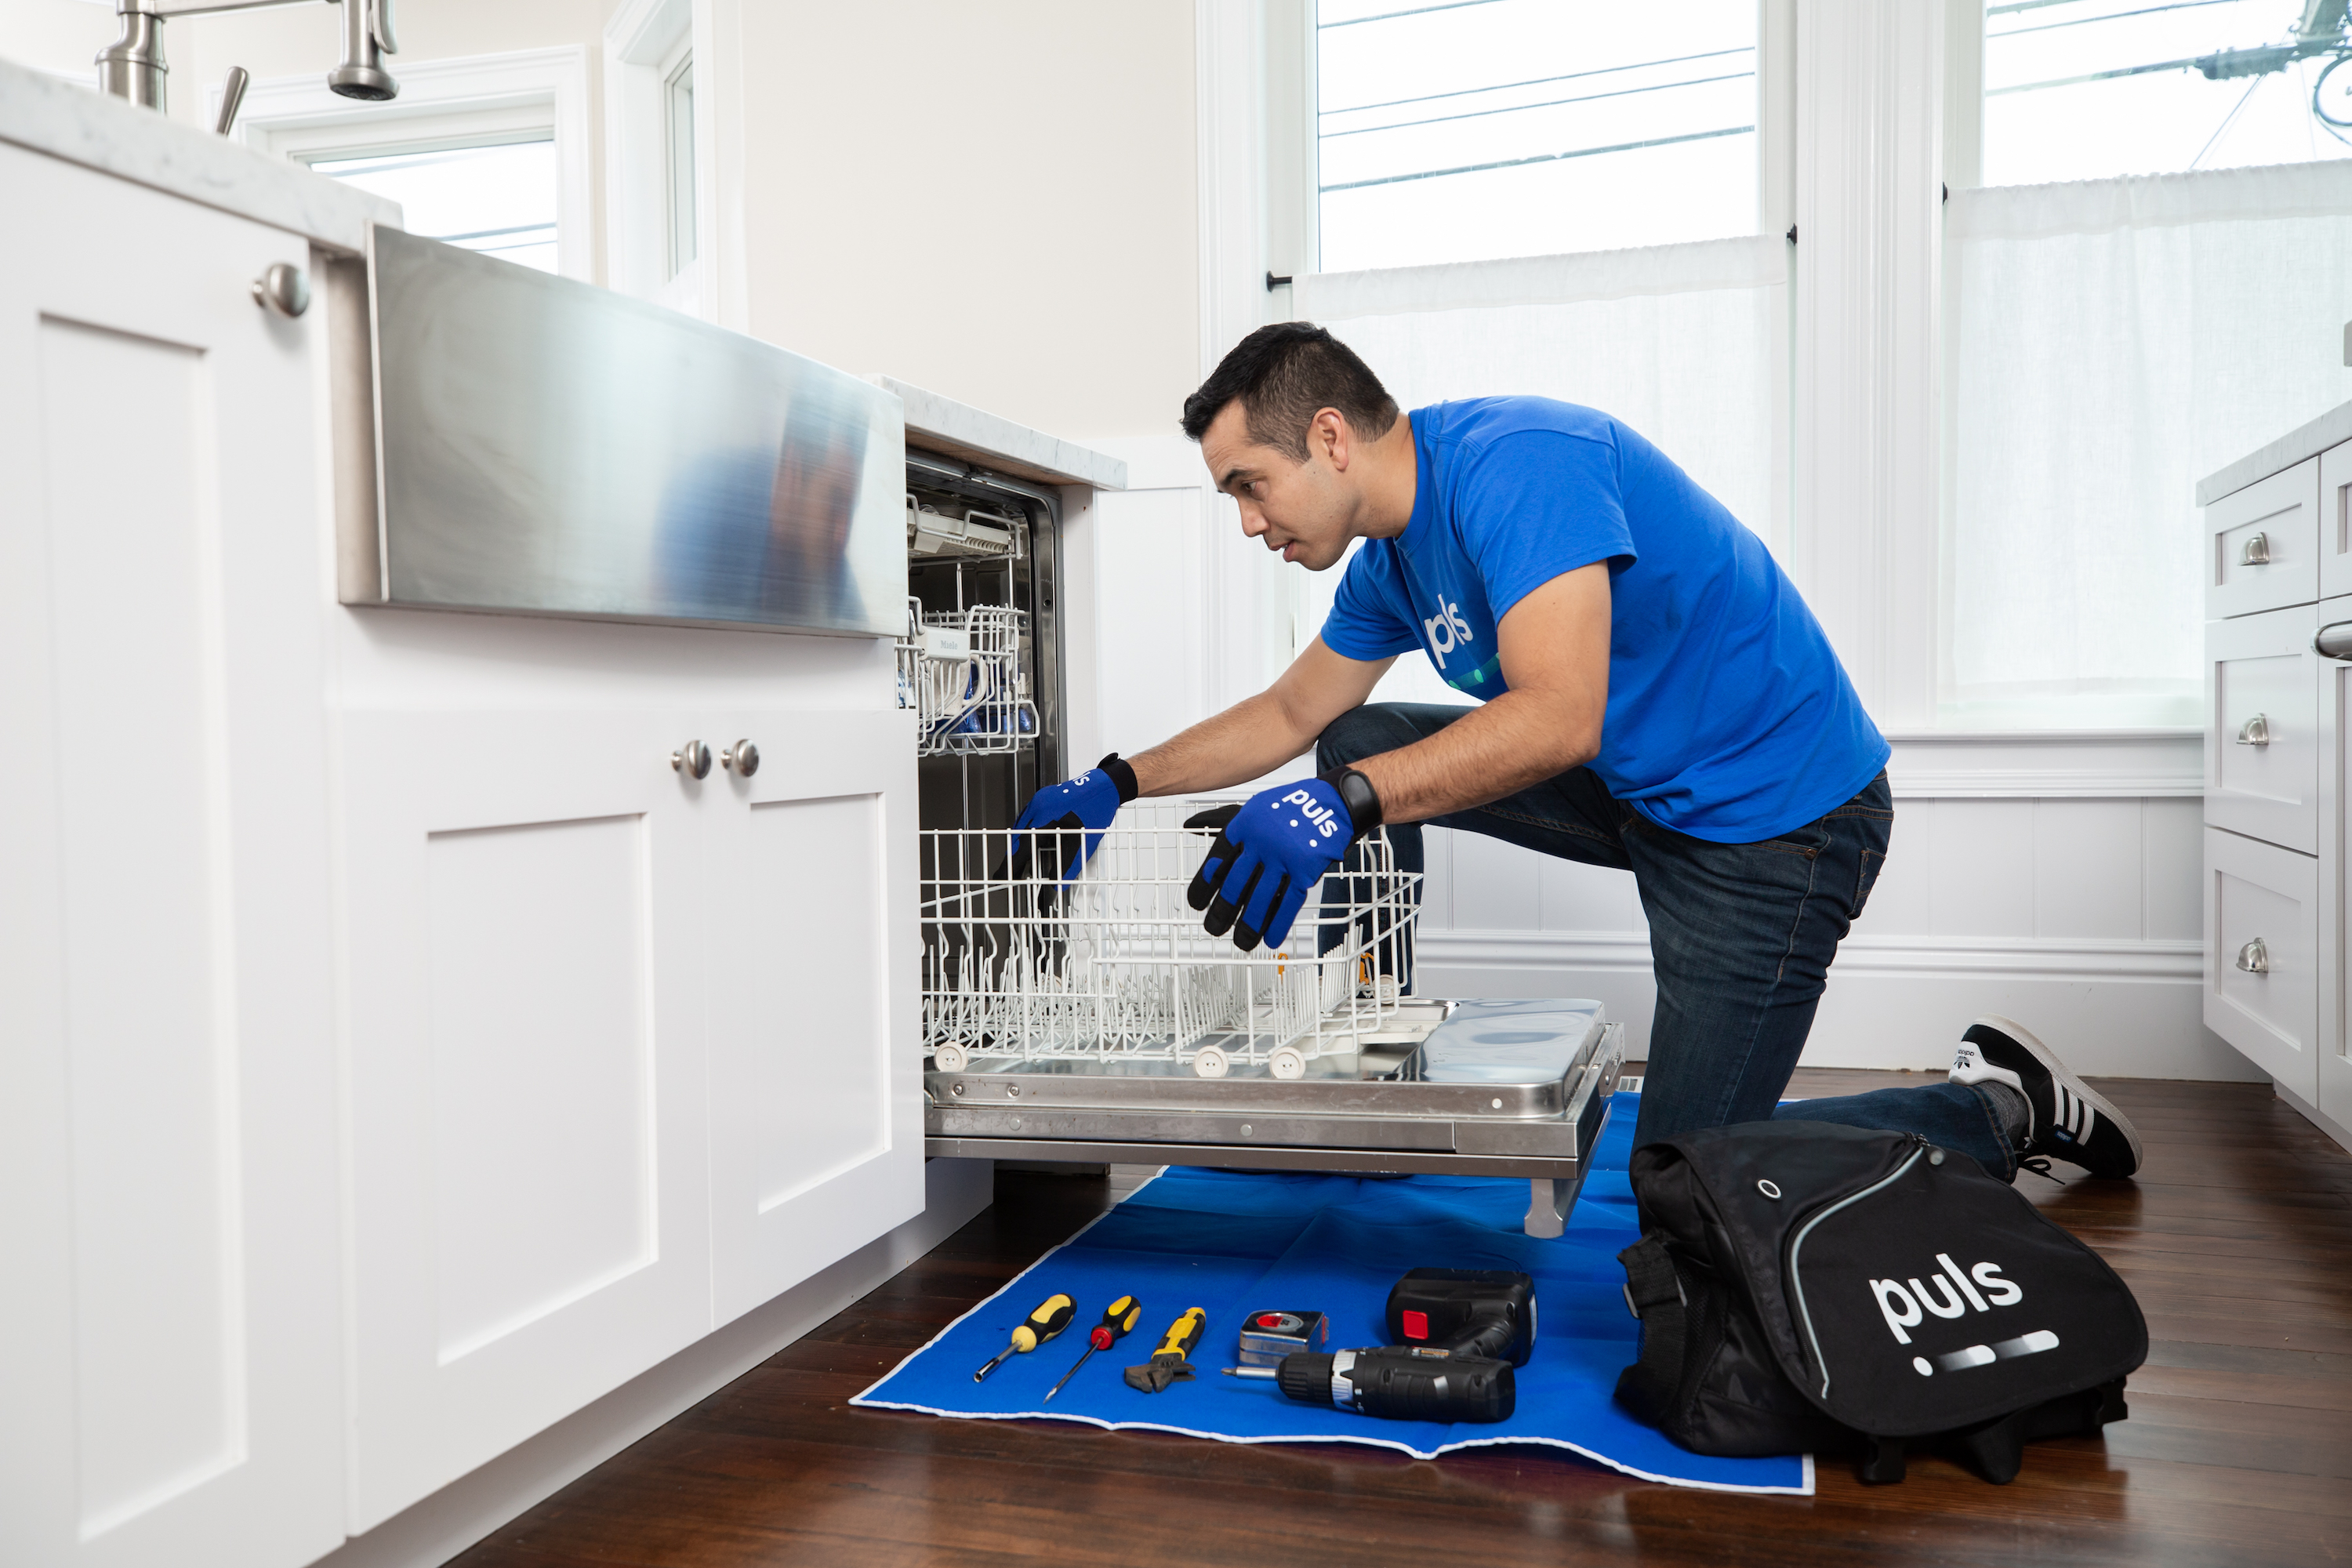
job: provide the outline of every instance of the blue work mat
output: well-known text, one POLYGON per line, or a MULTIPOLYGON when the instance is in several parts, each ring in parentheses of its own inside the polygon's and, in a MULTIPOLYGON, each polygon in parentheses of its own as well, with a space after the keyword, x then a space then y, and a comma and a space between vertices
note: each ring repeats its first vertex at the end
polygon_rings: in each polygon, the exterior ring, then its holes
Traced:
POLYGON ((1425 1459, 1475 1445, 1532 1444, 1564 1447, 1641 1479, 1715 1489, 1811 1494, 1810 1456, 1731 1460, 1691 1454, 1624 1414, 1611 1398, 1619 1372, 1637 1356, 1637 1326, 1624 1306, 1617 1252, 1638 1238, 1626 1166, 1639 1097, 1622 1092, 1565 1236, 1543 1242, 1522 1234, 1529 1188, 1526 1181, 1421 1174, 1398 1180, 1170 1167, 960 1320, 851 1402, 858 1405, 980 1419, 1046 1418, 1173 1432, 1234 1442, 1340 1442, 1389 1447, 1425 1459), (1383 1343, 1386 1295, 1403 1271, 1419 1266, 1521 1269, 1536 1279, 1538 1331, 1532 1360, 1517 1373, 1517 1413, 1503 1424, 1445 1424, 1380 1420, 1289 1401, 1267 1380, 1228 1378, 1243 1319, 1254 1310, 1318 1310, 1333 1317, 1329 1349, 1383 1343), (1207 1310, 1207 1327, 1191 1359, 1201 1375, 1154 1395, 1129 1388, 1122 1369, 1142 1363, 1176 1317, 1194 1305, 1207 1310), (1039 1301, 1059 1291, 1078 1303, 1071 1330, 1035 1352, 1011 1357, 982 1384, 971 1378, 1039 1301), (1094 1356, 1049 1405, 1045 1394, 1086 1349, 1086 1334, 1113 1299, 1129 1292, 1141 1300, 1144 1317, 1132 1335, 1094 1356))

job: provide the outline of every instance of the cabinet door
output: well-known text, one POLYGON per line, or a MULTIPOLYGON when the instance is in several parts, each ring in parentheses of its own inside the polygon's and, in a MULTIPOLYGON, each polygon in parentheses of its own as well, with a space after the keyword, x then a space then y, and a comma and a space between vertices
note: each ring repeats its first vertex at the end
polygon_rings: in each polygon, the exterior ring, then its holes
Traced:
POLYGON ((2207 714, 2205 822, 2311 855, 2317 851, 2320 773, 2318 658, 2311 644, 2319 619, 2315 607, 2306 605, 2207 625, 2207 714))
POLYGON ((690 731, 661 714, 352 711, 340 716, 353 1276, 354 1530, 365 1530, 677 1351, 710 1328, 702 1005, 700 811, 725 784, 681 776, 669 755, 690 731))
POLYGON ((2318 880, 2316 858, 2209 826, 2205 834, 2206 977, 2203 1021, 2247 1058, 2308 1102, 2315 1102, 2318 1008, 2318 880))
POLYGON ((324 596, 311 390, 320 321, 265 315, 250 282, 274 262, 310 263, 303 240, 13 147, 0 146, 0 199, 16 237, 0 245, 0 1562, 266 1568, 308 1562, 341 1541, 341 1421, 332 977, 321 624, 324 596))
MULTIPOLYGON (((2317 1065, 2317 1107, 2340 1124, 2352 1124, 2352 922, 2347 921, 2346 854, 2352 842, 2352 661, 2322 657, 2318 661, 2321 782, 2317 901, 2319 956, 2319 1043, 2317 1065)), ((2352 598, 2321 602, 2316 617, 2322 626, 2352 621, 2352 598)))
POLYGON ((2321 595, 2318 458, 2313 458, 2219 500, 2205 509, 2207 607, 2208 617, 2231 617, 2316 600, 2321 595))
POLYGON ((721 1321, 772 1298, 923 1209, 916 868, 916 771, 909 716, 893 712, 737 712, 719 721, 714 733, 757 743, 762 761, 750 779, 727 770, 706 805, 710 849, 713 1271, 721 1321))
MULTIPOLYGON (((2352 443, 2347 443, 2324 453, 2319 460, 2318 501, 2322 597, 2352 595, 2352 443)), ((2346 619, 2341 614, 2327 618, 2346 619)))

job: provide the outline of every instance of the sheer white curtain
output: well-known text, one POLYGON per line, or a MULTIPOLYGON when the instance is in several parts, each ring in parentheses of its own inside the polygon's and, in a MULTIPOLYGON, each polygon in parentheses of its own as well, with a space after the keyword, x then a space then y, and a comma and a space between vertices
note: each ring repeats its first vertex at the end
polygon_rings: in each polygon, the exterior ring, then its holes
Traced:
MULTIPOLYGON (((1786 529, 1786 246, 1777 235, 1577 255, 1301 277, 1293 294, 1297 317, 1325 325, 1360 355, 1406 410, 1445 400, 1509 394, 1544 395, 1602 409, 1653 441, 1777 549, 1786 529)), ((1379 700, 1465 702, 1415 655, 1406 655, 1380 687, 1379 700)), ((1297 643, 1302 647, 1319 631, 1341 573, 1298 572, 1297 643)))
POLYGON ((2201 586, 2195 480, 2352 396, 2352 373, 2342 364, 2343 323, 2352 316, 2352 163, 2323 163, 1953 192, 1947 215, 1950 384, 1941 702, 1947 720, 1983 727, 2059 725, 2085 728, 2197 722, 2200 700, 2201 586))

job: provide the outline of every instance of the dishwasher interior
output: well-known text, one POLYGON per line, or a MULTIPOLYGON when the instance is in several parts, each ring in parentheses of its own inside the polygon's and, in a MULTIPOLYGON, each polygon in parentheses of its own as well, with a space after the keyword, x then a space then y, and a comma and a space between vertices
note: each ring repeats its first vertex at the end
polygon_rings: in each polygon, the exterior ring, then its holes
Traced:
POLYGON ((1558 1236, 1583 1181, 1622 1062, 1622 1031, 1595 1002, 1445 1000, 1412 994, 1412 953, 1420 879, 1394 867, 1384 834, 1368 837, 1310 899, 1285 948, 1245 954, 1204 932, 1184 893, 1213 835, 1217 801, 1139 801, 1125 808, 1070 887, 1050 875, 1076 838, 1010 832, 1030 793, 1073 772, 1065 740, 1061 509, 1055 492, 913 449, 908 466, 908 628, 898 646, 899 703, 918 711, 926 1144, 931 1155, 1386 1173, 1443 1172, 1517 1177, 1529 1181, 1528 1234, 1558 1236))

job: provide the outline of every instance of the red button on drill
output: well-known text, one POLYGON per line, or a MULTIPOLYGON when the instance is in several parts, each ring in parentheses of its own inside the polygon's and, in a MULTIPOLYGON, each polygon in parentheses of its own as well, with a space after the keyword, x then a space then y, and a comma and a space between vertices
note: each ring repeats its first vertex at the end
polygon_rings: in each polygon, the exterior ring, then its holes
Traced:
POLYGON ((1284 1321, 1280 1314, 1267 1313, 1259 1316, 1256 1320, 1257 1326, 1267 1329, 1277 1329, 1283 1326, 1284 1321))
POLYGON ((1408 1340, 1425 1341, 1429 1336, 1428 1320, 1425 1312, 1414 1310, 1405 1310, 1401 1315, 1403 1331, 1408 1340))

